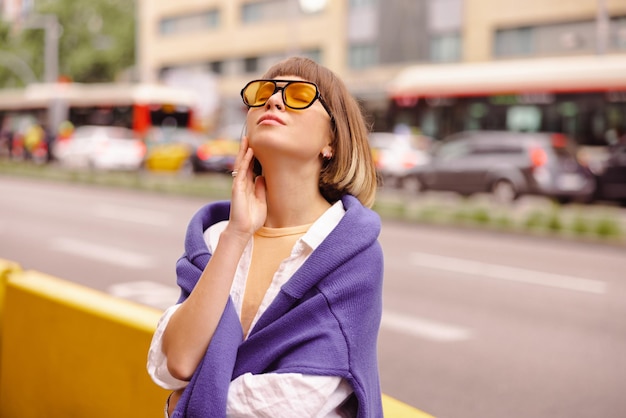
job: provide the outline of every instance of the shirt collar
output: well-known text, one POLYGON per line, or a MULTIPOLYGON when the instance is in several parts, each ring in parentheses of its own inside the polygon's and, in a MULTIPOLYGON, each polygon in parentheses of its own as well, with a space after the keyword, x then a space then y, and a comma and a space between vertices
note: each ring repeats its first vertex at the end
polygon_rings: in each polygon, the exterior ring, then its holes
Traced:
POLYGON ((323 213, 313 224, 301 239, 301 240, 313 250, 315 250, 324 240, 337 225, 341 220, 345 214, 345 209, 341 200, 339 200, 323 213))

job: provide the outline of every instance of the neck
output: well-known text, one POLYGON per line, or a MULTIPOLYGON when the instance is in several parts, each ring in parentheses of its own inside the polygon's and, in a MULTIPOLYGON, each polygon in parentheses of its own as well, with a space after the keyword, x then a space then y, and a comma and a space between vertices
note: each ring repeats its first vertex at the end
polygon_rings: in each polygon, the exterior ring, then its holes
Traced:
POLYGON ((287 173, 283 175, 266 175, 268 213, 265 226, 276 228, 288 227, 313 223, 332 205, 324 199, 319 190, 317 177, 313 177, 309 176, 304 178, 298 177, 296 173, 287 173))

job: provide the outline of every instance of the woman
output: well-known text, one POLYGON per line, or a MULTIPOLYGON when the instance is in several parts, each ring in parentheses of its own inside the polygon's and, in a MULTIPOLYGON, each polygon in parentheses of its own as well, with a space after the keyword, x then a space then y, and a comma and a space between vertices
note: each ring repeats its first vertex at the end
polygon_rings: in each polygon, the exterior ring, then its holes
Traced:
POLYGON ((383 259, 378 239, 380 219, 369 207, 373 204, 376 188, 376 176, 367 139, 367 130, 358 105, 336 74, 306 58, 294 57, 272 66, 261 80, 250 81, 241 92, 248 109, 246 128, 234 169, 231 201, 211 203, 200 210, 190 221, 185 242, 185 253, 177 264, 178 285, 182 288, 179 303, 164 312, 154 335, 148 359, 148 371, 157 384, 173 391, 166 406, 166 417, 379 417, 382 412, 375 343, 381 318, 383 259))

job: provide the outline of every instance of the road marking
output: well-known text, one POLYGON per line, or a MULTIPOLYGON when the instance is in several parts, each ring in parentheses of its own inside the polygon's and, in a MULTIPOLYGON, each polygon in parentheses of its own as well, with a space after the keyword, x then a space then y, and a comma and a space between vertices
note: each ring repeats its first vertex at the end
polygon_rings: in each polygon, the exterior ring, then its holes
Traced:
POLYGON ((423 267, 497 279, 544 286, 603 295, 606 291, 606 283, 601 281, 571 276, 549 273, 533 270, 487 263, 423 253, 411 253, 410 260, 411 264, 423 267))
POLYGON ((127 207, 111 205, 97 205, 93 211, 94 215, 104 218, 115 220, 146 224, 156 226, 169 226, 171 223, 171 217, 163 212, 127 207))
POLYGON ((50 247, 54 250, 95 260, 137 269, 146 269, 154 266, 155 263, 152 257, 126 250, 122 250, 116 247, 105 246, 91 243, 92 242, 77 240, 72 238, 58 237, 51 241, 50 247))
POLYGON ((164 285, 160 283, 151 281, 137 281, 135 282, 128 282, 111 285, 107 290, 108 293, 114 296, 130 300, 153 307, 164 310, 173 305, 177 302, 180 295, 180 291, 178 287, 164 285))
POLYGON ((469 329, 450 325, 434 321, 398 313, 388 311, 384 311, 382 317, 381 327, 406 334, 429 340, 440 342, 454 342, 466 340, 471 338, 472 333, 469 329))

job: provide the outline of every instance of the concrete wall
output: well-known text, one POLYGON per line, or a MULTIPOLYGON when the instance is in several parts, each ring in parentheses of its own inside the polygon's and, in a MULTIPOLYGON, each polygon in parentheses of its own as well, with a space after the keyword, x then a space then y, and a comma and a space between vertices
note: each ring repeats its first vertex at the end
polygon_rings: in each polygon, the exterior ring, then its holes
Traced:
MULTIPOLYGON (((111 296, 102 292, 34 271, 23 271, 17 263, 0 259, 0 313, 1 317, 0 350, 0 416, 26 418, 101 418, 152 418, 161 416, 168 392, 153 384, 146 371, 146 365, 148 348, 161 311, 111 296)), ((382 404, 387 418, 427 418, 431 416, 384 394, 382 404)))

